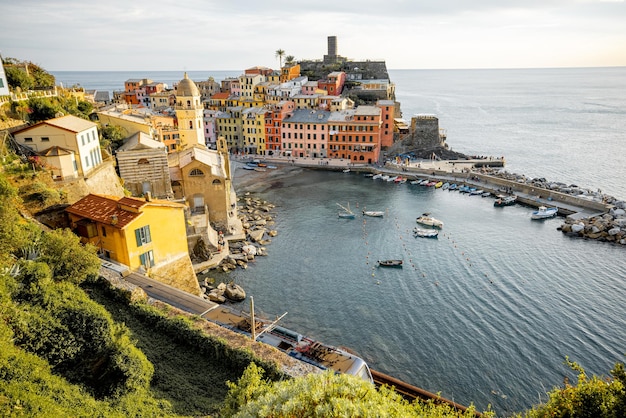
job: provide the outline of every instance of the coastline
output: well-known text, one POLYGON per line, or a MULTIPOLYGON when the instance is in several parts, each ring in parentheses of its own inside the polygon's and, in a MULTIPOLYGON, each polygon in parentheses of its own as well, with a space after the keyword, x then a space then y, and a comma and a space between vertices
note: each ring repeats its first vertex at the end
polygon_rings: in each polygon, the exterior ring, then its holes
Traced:
POLYGON ((283 178, 295 175, 305 169, 366 173, 405 177, 409 180, 422 179, 431 179, 479 188, 494 195, 503 194, 515 194, 518 202, 529 207, 538 208, 542 206, 558 208, 558 215, 565 217, 562 227, 558 229, 569 236, 609 242, 626 246, 626 203, 611 196, 589 190, 541 179, 528 179, 525 175, 511 174, 501 170, 504 165, 504 159, 489 158, 462 160, 420 160, 399 164, 388 162, 382 165, 355 164, 344 160, 317 158, 294 158, 270 156, 245 156, 232 158, 235 187, 244 192, 259 193, 272 188, 283 178), (254 160, 260 160, 272 164, 275 168, 262 168, 258 171, 242 169, 243 165, 254 160), (564 189, 572 193, 563 193, 564 189))

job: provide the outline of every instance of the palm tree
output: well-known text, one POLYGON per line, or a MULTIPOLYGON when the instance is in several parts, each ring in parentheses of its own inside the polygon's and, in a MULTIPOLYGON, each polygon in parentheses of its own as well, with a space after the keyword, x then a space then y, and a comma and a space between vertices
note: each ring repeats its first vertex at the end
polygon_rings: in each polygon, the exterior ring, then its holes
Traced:
POLYGON ((279 65, 281 69, 282 67, 282 59, 285 54, 285 51, 281 49, 279 49, 275 52, 275 56, 279 59, 279 65))
POLYGON ((285 65, 290 66, 288 65, 293 65, 295 62, 295 57, 292 55, 290 55, 285 57, 285 65))

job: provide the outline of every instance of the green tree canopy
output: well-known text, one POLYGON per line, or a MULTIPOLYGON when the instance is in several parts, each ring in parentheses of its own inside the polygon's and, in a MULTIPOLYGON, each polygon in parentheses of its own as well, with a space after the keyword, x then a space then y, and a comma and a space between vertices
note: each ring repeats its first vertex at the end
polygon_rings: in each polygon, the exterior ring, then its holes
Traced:
MULTIPOLYGON (((455 410, 450 406, 418 401, 410 403, 388 387, 377 388, 372 384, 354 376, 343 374, 336 374, 331 371, 290 380, 270 383, 262 379, 263 371, 251 363, 237 383, 228 383, 230 389, 222 414, 227 417, 268 417, 277 418, 300 417, 389 417, 408 418, 412 417, 433 418, 458 417, 474 417, 474 410, 472 406, 465 413, 455 410)), ((493 416, 488 411, 485 416, 493 416)))

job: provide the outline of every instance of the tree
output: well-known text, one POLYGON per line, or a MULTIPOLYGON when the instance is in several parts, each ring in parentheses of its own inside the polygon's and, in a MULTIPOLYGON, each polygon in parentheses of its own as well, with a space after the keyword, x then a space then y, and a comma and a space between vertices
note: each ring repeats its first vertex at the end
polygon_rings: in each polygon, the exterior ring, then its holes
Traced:
MULTIPOLYGON (((222 411, 222 415, 228 417, 271 417, 275 418, 300 417, 354 417, 422 417, 426 418, 465 417, 475 417, 475 410, 471 406, 465 413, 455 410, 450 406, 418 401, 410 403, 391 389, 385 386, 378 389, 372 384, 352 375, 339 374, 329 371, 284 381, 270 383, 262 379, 263 371, 251 363, 237 383, 227 382, 230 390, 225 401, 225 406, 222 411)), ((486 412, 484 416, 491 417, 492 412, 486 412)))
POLYGON ((97 277, 100 266, 100 261, 96 254, 96 249, 92 245, 84 246, 80 243, 80 239, 68 229, 58 229, 43 234, 41 248, 41 261, 45 262, 51 267, 54 281, 68 281, 76 284, 80 284, 87 279, 97 277))
POLYGON ((14 89, 19 88, 22 90, 30 90, 35 86, 35 82, 33 78, 17 67, 13 66, 5 67, 5 72, 9 86, 14 89))
POLYGON ((279 67, 282 68, 282 60, 285 54, 285 51, 281 49, 279 49, 275 52, 275 56, 279 59, 279 67))
POLYGON ((121 146, 124 140, 128 135, 127 130, 121 126, 108 124, 110 125, 100 126, 100 143, 101 147, 108 149, 110 146, 112 153, 120 146, 121 146))
POLYGON ((613 379, 594 376, 589 378, 582 367, 566 358, 566 364, 573 370, 579 372, 577 385, 573 386, 568 383, 562 388, 556 388, 549 392, 549 400, 544 404, 527 411, 524 415, 518 414, 517 418, 525 417, 530 418, 566 417, 615 418, 626 416, 626 374, 623 363, 617 363, 611 372, 613 379))
POLYGON ((287 65, 287 66, 295 64, 295 57, 293 55, 289 55, 285 57, 285 65, 287 65))

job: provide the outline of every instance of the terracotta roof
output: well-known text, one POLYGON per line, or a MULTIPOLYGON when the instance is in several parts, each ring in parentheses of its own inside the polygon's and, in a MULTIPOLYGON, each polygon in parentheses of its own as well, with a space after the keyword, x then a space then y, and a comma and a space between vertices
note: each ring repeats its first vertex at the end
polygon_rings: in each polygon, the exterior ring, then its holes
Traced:
POLYGON ((67 212, 121 229, 122 229, 134 220, 141 216, 141 212, 136 212, 119 207, 121 202, 126 206, 138 209, 147 203, 143 200, 126 197, 122 198, 110 196, 110 197, 92 194, 91 193, 66 209, 67 212))
POLYGON ((228 99, 230 95, 230 93, 226 92, 219 92, 221 93, 216 93, 214 94, 210 97, 211 99, 222 100, 228 99))
POLYGON ((48 157, 66 155, 70 155, 74 154, 74 152, 70 150, 63 148, 59 146, 54 146, 47 149, 38 152, 38 155, 48 157))

